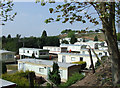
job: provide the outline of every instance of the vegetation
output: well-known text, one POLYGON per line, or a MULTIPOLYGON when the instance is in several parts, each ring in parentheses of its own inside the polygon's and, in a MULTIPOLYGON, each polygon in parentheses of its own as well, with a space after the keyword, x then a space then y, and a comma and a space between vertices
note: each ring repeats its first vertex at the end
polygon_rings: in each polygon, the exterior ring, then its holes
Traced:
POLYGON ((76 39, 75 35, 73 35, 70 40, 70 43, 73 44, 76 42, 77 42, 77 37, 76 39))
POLYGON ((95 64, 95 69, 97 69, 101 64, 98 59, 97 62, 95 64))
POLYGON ((59 85, 60 88, 63 87, 65 88, 70 86, 80 80, 84 78, 84 75, 80 73, 74 73, 68 80, 67 82, 59 85))
POLYGON ((94 41, 98 41, 98 37, 96 35, 94 38, 94 41))
MULTIPOLYGON (((20 37, 19 33, 18 35, 17 33, 16 37, 13 38, 9 37, 2 36, 2 47, 3 49, 16 52, 17 55, 18 53, 19 48, 23 47, 34 48, 43 48, 43 46, 59 46, 60 45, 59 38, 56 36, 41 37, 40 38, 38 37, 32 37, 34 36, 21 38, 20 37)), ((10 34, 9 36, 11 36, 10 34)))
POLYGON ((117 36, 117 40, 120 41, 120 33, 118 33, 117 36))
POLYGON ((80 61, 76 62, 71 62, 74 64, 80 64, 81 66, 80 70, 85 68, 86 66, 86 62, 84 61, 80 61))
POLYGON ((0 25, 5 25, 5 22, 10 21, 8 20, 12 21, 13 21, 13 20, 17 14, 18 13, 13 13, 15 14, 11 15, 11 11, 14 10, 12 8, 14 5, 12 1, 10 0, 2 0, 4 1, 0 1, 0 9, 1 7, 0 20, 1 21, 0 25))
POLYGON ((52 72, 50 71, 49 75, 48 75, 50 80, 55 84, 58 86, 61 82, 60 71, 59 73, 59 68, 58 64, 54 62, 53 64, 53 68, 52 72))
POLYGON ((63 40, 62 43, 66 44, 70 44, 69 43, 67 40, 63 40))
POLYGON ((25 71, 27 72, 19 71, 21 72, 17 72, 13 74, 4 74, 2 75, 2 79, 3 79, 16 83, 18 87, 22 87, 20 86, 25 87, 29 86, 28 75, 30 73, 32 73, 34 75, 33 78, 35 77, 35 73, 32 71, 25 71))

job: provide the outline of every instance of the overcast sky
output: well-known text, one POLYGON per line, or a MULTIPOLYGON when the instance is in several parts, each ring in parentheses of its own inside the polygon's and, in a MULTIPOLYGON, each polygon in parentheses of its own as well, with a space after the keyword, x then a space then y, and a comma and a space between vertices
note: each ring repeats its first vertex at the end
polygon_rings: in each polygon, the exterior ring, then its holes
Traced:
MULTIPOLYGON (((56 22, 50 23, 48 24, 44 23, 45 19, 49 18, 50 17, 55 17, 58 15, 56 14, 50 14, 49 12, 49 8, 57 6, 58 4, 62 4, 64 2, 59 2, 52 4, 46 4, 45 6, 41 6, 41 4, 40 3, 36 4, 35 2, 14 2, 13 12, 17 12, 17 14, 13 22, 8 21, 5 26, 2 26, 2 34, 6 36, 9 34, 11 34, 13 37, 17 35, 15 34, 21 34, 22 38, 23 37, 33 36, 40 37, 44 29, 45 30, 46 30, 48 35, 51 36, 58 35, 60 34, 62 30, 69 28, 75 30, 79 30, 83 29, 87 27, 90 27, 90 30, 94 30, 98 28, 102 28, 101 24, 97 26, 94 27, 92 23, 86 22, 88 23, 84 24, 80 22, 76 22, 71 25, 70 23, 66 23, 64 24, 61 22, 56 22)), ((90 12, 95 11, 92 7, 90 10, 90 12)), ((97 17, 97 15, 94 15, 94 17, 97 17)), ((82 12, 81 14, 83 14, 82 12)))

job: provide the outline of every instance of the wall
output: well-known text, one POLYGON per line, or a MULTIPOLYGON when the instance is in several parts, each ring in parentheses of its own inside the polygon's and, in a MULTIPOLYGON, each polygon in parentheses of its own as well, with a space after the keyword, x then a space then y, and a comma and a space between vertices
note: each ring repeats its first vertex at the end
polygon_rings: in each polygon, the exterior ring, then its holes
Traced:
MULTIPOLYGON (((80 56, 68 55, 64 55, 58 54, 58 62, 62 62, 62 56, 66 56, 66 63, 68 63, 80 61, 80 57, 83 57, 83 61, 87 62, 86 63, 86 68, 89 68, 91 64, 91 61, 89 56, 80 56), (73 61, 72 62, 71 57, 75 57, 75 61, 73 61)), ((97 58, 96 57, 92 57, 94 65, 95 66, 96 61, 97 63, 97 58)))

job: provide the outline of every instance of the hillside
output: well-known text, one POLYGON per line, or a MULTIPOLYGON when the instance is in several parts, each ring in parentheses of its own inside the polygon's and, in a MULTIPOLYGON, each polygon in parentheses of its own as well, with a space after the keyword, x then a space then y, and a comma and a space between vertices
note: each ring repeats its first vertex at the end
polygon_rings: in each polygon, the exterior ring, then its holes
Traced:
MULTIPOLYGON (((105 39, 104 34, 102 33, 91 33, 87 34, 76 34, 76 37, 79 38, 83 38, 93 40, 95 39, 93 38, 97 35, 99 41, 104 41, 105 39)), ((62 34, 64 35, 59 35, 59 38, 63 38, 67 37, 67 34, 62 34)))
POLYGON ((88 73, 88 74, 84 79, 77 82, 68 88, 73 88, 75 85, 77 87, 78 86, 81 88, 83 87, 80 87, 81 86, 110 86, 107 88, 111 88, 109 87, 112 86, 112 76, 111 67, 111 63, 109 59, 105 60, 106 61, 102 64, 104 65, 102 65, 95 71, 97 72, 93 74, 92 72, 88 73))

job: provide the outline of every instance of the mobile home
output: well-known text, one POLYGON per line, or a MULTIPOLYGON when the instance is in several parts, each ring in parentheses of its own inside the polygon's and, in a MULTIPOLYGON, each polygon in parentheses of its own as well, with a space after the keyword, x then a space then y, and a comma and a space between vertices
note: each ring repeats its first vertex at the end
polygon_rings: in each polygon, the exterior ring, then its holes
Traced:
MULTIPOLYGON (((35 59, 31 59, 27 58, 29 59, 22 59, 18 60, 18 70, 21 70, 26 71, 27 70, 34 71, 37 76, 41 76, 47 79, 48 78, 49 70, 51 70, 52 72, 53 61, 45 60, 35 59)), ((79 72, 80 69, 80 65, 74 64, 64 63, 58 62, 59 69, 60 73, 61 79, 63 82, 67 81, 70 76, 75 72, 79 72)))
POLYGON ((44 49, 30 48, 19 48, 19 52, 20 58, 21 59, 25 57, 23 56, 32 57, 33 53, 36 58, 49 58, 49 50, 44 49))

